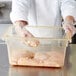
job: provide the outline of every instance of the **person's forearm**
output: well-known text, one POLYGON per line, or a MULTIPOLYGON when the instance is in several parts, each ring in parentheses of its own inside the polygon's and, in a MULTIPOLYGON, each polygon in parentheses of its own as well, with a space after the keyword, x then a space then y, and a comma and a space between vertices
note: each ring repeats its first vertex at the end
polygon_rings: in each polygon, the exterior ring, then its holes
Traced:
POLYGON ((75 20, 73 16, 67 16, 64 20, 64 22, 71 24, 74 24, 75 20))
POLYGON ((19 20, 17 21, 16 22, 15 20, 14 25, 20 25, 22 27, 28 25, 28 22, 27 21, 19 20))

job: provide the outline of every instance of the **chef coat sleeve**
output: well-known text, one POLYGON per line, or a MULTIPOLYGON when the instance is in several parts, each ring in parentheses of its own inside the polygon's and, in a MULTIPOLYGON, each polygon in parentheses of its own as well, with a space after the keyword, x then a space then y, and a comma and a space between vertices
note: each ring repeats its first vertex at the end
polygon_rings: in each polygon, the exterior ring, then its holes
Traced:
POLYGON ((70 16, 69 15, 74 17, 76 21, 76 0, 62 0, 61 3, 61 11, 63 19, 65 19, 66 16, 70 16))
POLYGON ((30 6, 30 0, 12 0, 12 9, 10 14, 10 18, 13 23, 16 21, 21 20, 27 21, 28 19, 28 14, 30 6))

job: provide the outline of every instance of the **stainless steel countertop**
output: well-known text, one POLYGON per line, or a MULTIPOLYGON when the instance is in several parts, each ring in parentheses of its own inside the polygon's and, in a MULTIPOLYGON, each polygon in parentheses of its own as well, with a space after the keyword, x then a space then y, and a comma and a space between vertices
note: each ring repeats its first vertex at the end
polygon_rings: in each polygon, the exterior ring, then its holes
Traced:
POLYGON ((17 66, 13 67, 9 65, 8 60, 8 54, 6 49, 7 49, 6 45, 0 45, 0 53, 1 51, 0 56, 0 76, 75 76, 76 74, 76 49, 75 51, 76 47, 76 44, 71 44, 67 49, 65 62, 65 66, 62 68, 46 68, 32 67, 21 67, 17 66))
MULTIPOLYGON (((20 67, 18 66, 14 67, 10 66, 8 62, 10 61, 8 61, 8 57, 7 46, 5 44, 1 44, 3 45, 0 45, 0 76, 76 76, 76 44, 70 44, 68 48, 67 49, 65 61, 65 66, 62 68, 46 68, 32 67, 20 67)), ((0 28, 0 36, 1 36, 9 25, 8 24, 6 25, 2 25, 1 23, 0 28)), ((2 42, 1 39, 0 42, 2 42)))

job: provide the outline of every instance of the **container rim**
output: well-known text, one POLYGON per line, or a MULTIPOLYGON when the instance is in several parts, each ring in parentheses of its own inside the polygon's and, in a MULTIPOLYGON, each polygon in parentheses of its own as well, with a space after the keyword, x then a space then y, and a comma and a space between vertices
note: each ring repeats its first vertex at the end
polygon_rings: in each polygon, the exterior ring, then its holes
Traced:
POLYGON ((68 41, 68 39, 66 38, 53 38, 49 37, 51 38, 47 37, 22 37, 15 35, 12 36, 6 35, 5 38, 10 38, 21 39, 25 39, 29 38, 34 39, 43 39, 56 40, 64 40, 68 41))
MULTIPOLYGON (((6 41, 5 40, 12 37, 16 39, 20 39, 24 38, 24 39, 28 38, 39 39, 43 39, 56 40, 64 40, 68 41, 68 38, 66 38, 66 35, 61 38, 57 38, 45 37, 22 37, 15 35, 9 35, 6 33, 5 33, 2 38, 2 40, 6 41)), ((26 27, 30 27, 39 28, 58 28, 56 29, 60 28, 58 29, 63 29, 63 27, 55 26, 35 26, 31 25, 29 26, 25 26, 24 29, 26 29, 26 27)), ((11 29, 9 28, 14 28, 13 24, 12 26, 11 26, 5 31, 8 32, 6 31, 11 29)))

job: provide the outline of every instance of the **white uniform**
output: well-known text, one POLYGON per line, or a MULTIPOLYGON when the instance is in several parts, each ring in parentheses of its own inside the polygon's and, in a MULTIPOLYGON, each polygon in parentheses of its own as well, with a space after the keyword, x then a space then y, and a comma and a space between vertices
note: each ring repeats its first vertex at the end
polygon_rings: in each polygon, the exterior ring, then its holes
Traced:
POLYGON ((75 17, 76 20, 76 0, 12 0, 12 10, 10 15, 12 22, 16 22, 14 21, 18 20, 16 21, 21 20, 28 21, 29 25, 33 25, 40 26, 38 25, 43 26, 48 26, 49 25, 50 26, 54 25, 52 26, 61 26, 62 18, 62 16, 64 20, 66 16, 70 15, 75 17))

